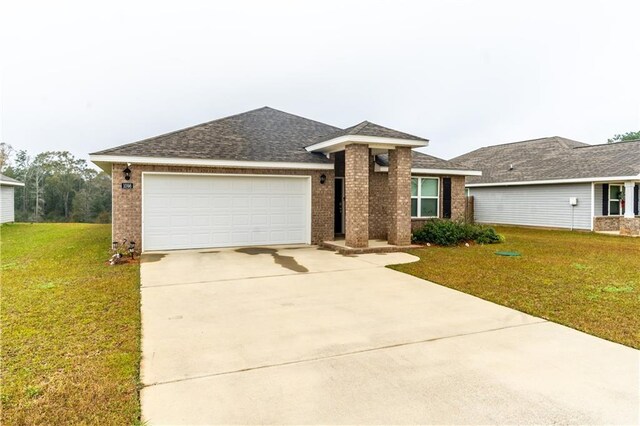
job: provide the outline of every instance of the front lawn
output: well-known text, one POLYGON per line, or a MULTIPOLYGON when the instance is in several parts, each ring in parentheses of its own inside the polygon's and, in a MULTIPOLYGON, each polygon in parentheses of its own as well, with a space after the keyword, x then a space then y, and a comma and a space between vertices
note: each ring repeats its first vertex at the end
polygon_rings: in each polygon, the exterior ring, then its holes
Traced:
POLYGON ((610 340, 640 349, 640 238, 619 237, 589 233, 530 229, 513 227, 497 227, 498 232, 506 237, 504 244, 464 247, 430 247, 410 251, 421 259, 416 263, 392 266, 392 268, 449 287, 610 340), (522 257, 504 257, 496 255, 495 251, 518 251, 522 257))
POLYGON ((110 225, 76 224, 9 224, 0 226, 1 299, 0 304, 2 327, 1 366, 2 384, 1 395, 3 424, 138 424, 140 411, 138 394, 140 350, 139 266, 135 264, 111 267, 105 264, 110 246, 110 225))

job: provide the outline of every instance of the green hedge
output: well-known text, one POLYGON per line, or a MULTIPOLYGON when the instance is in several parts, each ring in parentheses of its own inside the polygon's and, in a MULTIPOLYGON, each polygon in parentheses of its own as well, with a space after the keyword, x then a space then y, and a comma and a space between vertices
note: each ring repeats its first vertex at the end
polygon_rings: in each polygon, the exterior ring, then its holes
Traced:
POLYGON ((461 221, 441 220, 435 219, 427 222, 424 226, 413 233, 412 238, 413 242, 418 243, 430 243, 443 246, 450 246, 472 241, 481 244, 492 244, 504 241, 504 237, 497 233, 493 228, 486 226, 472 224, 461 221))

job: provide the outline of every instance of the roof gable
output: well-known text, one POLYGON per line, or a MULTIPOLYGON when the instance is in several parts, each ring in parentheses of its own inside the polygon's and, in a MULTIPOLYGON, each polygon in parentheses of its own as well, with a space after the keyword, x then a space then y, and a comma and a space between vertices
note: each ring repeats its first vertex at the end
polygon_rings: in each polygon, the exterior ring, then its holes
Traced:
POLYGON ((323 142, 343 136, 352 135, 377 137, 417 141, 421 141, 428 142, 428 140, 423 138, 402 132, 372 123, 368 121, 364 121, 356 125, 336 132, 318 139, 315 143, 323 142))

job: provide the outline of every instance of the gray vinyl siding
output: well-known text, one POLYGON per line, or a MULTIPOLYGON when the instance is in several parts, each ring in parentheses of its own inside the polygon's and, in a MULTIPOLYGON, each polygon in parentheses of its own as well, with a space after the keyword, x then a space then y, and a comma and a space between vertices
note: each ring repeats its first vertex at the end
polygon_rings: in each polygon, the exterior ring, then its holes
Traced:
POLYGON ((506 224, 548 227, 571 228, 573 208, 573 229, 581 229, 590 230, 592 224, 591 213, 591 183, 578 184, 534 185, 470 188, 470 193, 474 198, 474 212, 475 220, 480 223, 506 224), (572 207, 569 203, 569 197, 578 197, 578 206, 572 207))
POLYGON ((14 222, 14 188, 11 186, 0 186, 0 223, 14 222))
POLYGON ((594 208, 595 206, 594 212, 595 216, 602 216, 603 214, 603 210, 602 206, 603 202, 603 184, 595 184, 594 187, 594 208))

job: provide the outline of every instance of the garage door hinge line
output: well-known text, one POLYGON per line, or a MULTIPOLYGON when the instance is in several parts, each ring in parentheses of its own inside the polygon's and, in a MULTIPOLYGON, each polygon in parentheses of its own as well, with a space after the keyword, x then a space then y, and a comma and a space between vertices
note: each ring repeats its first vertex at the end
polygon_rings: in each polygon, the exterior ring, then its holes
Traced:
POLYGON ((407 342, 360 350, 322 357, 312 358, 254 367, 250 367, 242 369, 224 372, 200 375, 199 376, 187 377, 173 380, 161 381, 149 384, 145 384, 144 387, 148 387, 160 385, 176 383, 191 380, 195 380, 239 373, 257 370, 280 367, 298 364, 318 361, 355 355, 371 352, 407 346, 420 344, 455 338, 468 336, 504 330, 547 323, 550 321, 544 320, 539 321, 496 328, 433 338, 416 341, 407 342))

